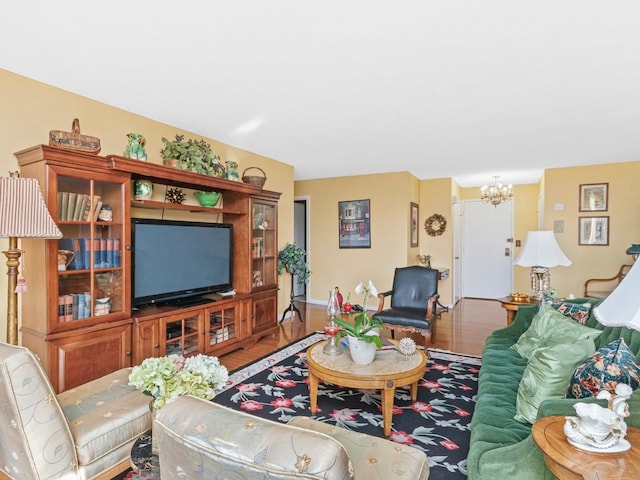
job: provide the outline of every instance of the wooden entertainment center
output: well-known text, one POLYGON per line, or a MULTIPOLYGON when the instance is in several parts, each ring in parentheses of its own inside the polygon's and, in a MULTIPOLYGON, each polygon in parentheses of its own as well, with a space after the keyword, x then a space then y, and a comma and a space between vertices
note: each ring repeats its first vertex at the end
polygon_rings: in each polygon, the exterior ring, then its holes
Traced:
MULTIPOLYGON (((277 208, 280 194, 249 184, 185 171, 114 155, 100 156, 70 151, 43 145, 38 145, 16 153, 22 177, 38 178, 50 212, 63 234, 61 240, 21 239, 27 262, 23 264, 29 289, 22 301, 22 344, 38 354, 57 393, 124 367, 139 364, 144 358, 175 353, 186 355, 201 353, 217 355, 254 344, 259 338, 277 332, 277 208), (158 305, 131 311, 131 217, 229 223, 233 225, 233 296, 207 295, 200 304, 183 308, 158 305), (132 191, 135 180, 151 180, 155 191, 165 192, 170 189, 221 192, 222 198, 216 207, 204 207, 189 200, 182 204, 159 199, 135 200, 132 191), (63 253, 61 263, 67 258, 68 267, 59 266, 59 250, 73 251, 74 255, 63 253)), ((176 245, 175 255, 189 255, 176 245)))

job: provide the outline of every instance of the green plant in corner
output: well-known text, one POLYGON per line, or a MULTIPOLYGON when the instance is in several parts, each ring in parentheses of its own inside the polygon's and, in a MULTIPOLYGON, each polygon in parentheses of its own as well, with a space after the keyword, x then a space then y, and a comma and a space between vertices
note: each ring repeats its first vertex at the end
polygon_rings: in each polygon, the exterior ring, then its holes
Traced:
POLYGON ((278 252, 278 264, 277 269, 278 275, 281 275, 284 269, 285 271, 293 276, 297 276, 298 282, 300 284, 305 284, 308 282, 311 273, 306 260, 307 252, 295 244, 288 243, 278 252))
POLYGON ((220 162, 220 157, 213 152, 210 145, 202 139, 197 141, 192 139, 184 141, 184 135, 176 135, 174 140, 171 141, 162 136, 162 140, 164 146, 160 153, 165 164, 168 160, 175 159, 179 160, 181 169, 207 175, 225 177, 225 166, 220 162))
POLYGON ((370 280, 368 286, 364 287, 362 282, 357 285, 355 289, 356 294, 364 293, 363 310, 355 316, 353 324, 346 321, 341 318, 337 317, 330 319, 341 327, 338 333, 338 338, 344 337, 345 335, 359 339, 367 343, 375 343, 378 348, 382 348, 382 343, 380 337, 380 330, 383 325, 382 321, 371 317, 367 312, 367 301, 370 295, 376 296, 378 291, 370 280))

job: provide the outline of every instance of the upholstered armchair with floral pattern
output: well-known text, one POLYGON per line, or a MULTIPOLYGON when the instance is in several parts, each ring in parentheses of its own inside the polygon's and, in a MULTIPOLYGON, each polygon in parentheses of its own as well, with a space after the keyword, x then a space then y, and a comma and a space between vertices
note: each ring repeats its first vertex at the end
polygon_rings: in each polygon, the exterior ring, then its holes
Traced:
POLYGON ((110 479, 128 467, 131 447, 134 441, 151 426, 150 399, 128 384, 129 368, 119 370, 98 379, 56 395, 37 357, 29 349, 0 342, 0 477, 15 480, 59 479, 70 480, 110 479))
POLYGON ((161 476, 163 480, 234 478, 246 480, 283 479, 318 479, 331 480, 358 479, 375 480, 414 479, 427 480, 429 475, 428 461, 424 451, 365 434, 348 431, 305 417, 296 417, 288 424, 267 420, 194 397, 184 396, 171 401, 159 411, 153 426, 153 433, 158 443, 161 476))

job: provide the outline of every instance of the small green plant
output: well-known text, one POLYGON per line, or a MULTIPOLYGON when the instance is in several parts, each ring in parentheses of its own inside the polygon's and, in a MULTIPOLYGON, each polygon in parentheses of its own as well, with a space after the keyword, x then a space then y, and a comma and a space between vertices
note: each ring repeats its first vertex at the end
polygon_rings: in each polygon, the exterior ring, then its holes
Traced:
POLYGON ((330 319, 341 327, 337 335, 339 339, 345 336, 345 335, 359 339, 367 343, 375 343, 378 348, 382 348, 382 342, 380 338, 379 331, 384 324, 381 320, 370 317, 366 309, 367 300, 370 295, 377 296, 377 290, 371 281, 369 281, 368 287, 364 287, 362 282, 357 285, 355 289, 356 294, 364 293, 363 310, 354 317, 354 323, 352 324, 338 317, 330 319))
POLYGON ((184 141, 184 135, 176 135, 174 140, 170 141, 164 137, 162 139, 164 146, 160 153, 164 162, 173 159, 179 160, 181 169, 211 176, 225 176, 225 166, 220 162, 220 157, 213 152, 210 145, 202 139, 197 141, 192 139, 184 141))
POLYGON ((285 269, 290 274, 297 277, 299 285, 306 284, 309 280, 311 272, 306 261, 306 251, 295 244, 288 243, 278 252, 278 262, 277 271, 280 276, 285 269))

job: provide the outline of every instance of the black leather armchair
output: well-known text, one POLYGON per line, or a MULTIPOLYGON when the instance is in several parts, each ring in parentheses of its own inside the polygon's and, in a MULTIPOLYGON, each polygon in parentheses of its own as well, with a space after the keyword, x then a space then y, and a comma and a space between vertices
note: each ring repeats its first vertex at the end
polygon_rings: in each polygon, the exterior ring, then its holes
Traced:
POLYGON ((395 330, 402 331, 417 332, 425 337, 425 349, 430 345, 432 327, 435 319, 438 297, 438 270, 419 266, 398 267, 395 270, 392 290, 384 292, 378 294, 379 302, 378 310, 372 317, 382 320, 385 328, 390 328, 393 334, 395 330), (391 297, 390 308, 384 308, 386 297, 391 297))

